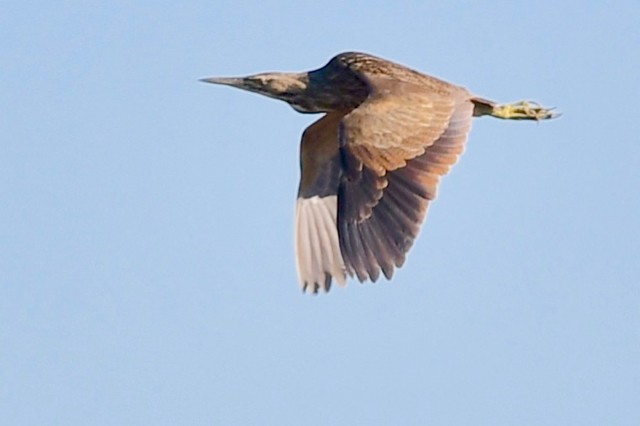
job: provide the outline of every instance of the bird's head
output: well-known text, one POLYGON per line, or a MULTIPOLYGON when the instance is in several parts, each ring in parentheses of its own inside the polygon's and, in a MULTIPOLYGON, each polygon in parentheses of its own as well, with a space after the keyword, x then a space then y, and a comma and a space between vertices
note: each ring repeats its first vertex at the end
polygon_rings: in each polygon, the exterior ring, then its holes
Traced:
POLYGON ((201 81, 209 83, 225 85, 256 93, 287 102, 295 109, 300 112, 316 112, 314 109, 304 103, 304 95, 309 83, 308 73, 262 73, 245 77, 215 77, 202 79, 201 81))

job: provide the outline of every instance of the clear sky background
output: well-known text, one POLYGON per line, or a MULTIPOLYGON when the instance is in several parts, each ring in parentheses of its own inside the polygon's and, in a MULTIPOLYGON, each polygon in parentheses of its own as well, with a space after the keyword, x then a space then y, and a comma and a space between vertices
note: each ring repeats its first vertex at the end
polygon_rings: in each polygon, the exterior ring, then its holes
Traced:
POLYGON ((640 5, 637 1, 439 2, 321 2, 217 1, 1 2, 0 15, 0 425, 209 425, 213 424, 318 425, 640 425, 640 5), (297 114, 285 104, 236 90, 199 83, 201 77, 315 69, 346 49, 373 53, 465 86, 481 96, 503 101, 531 98, 564 111, 562 119, 538 124, 476 119, 465 156, 444 180, 418 241, 393 281, 362 285, 356 282, 316 297, 300 294, 293 256, 293 215, 298 176, 298 145, 302 130, 318 116, 297 114))

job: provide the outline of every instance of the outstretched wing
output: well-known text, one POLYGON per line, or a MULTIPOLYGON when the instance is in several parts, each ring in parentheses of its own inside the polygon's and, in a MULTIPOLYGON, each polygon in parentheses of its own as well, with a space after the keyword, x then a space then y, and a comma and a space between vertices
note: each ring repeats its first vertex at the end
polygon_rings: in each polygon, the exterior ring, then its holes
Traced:
POLYGON ((299 280, 304 291, 308 290, 315 293, 320 289, 328 292, 332 277, 341 285, 345 285, 345 267, 341 254, 336 220, 337 210, 337 200, 341 168, 338 144, 338 125, 344 113, 329 113, 308 127, 303 134, 301 145, 301 178, 296 206, 295 247, 299 280))
POLYGON ((339 132, 342 172, 338 194, 338 229, 341 252, 347 272, 356 275, 360 281, 377 280, 381 270, 388 279, 392 276, 394 268, 401 266, 418 233, 425 216, 429 201, 434 199, 440 178, 455 164, 465 145, 473 114, 473 105, 466 90, 449 84, 440 92, 411 83, 378 76, 360 75, 369 83, 370 93, 368 99, 342 119, 339 132))

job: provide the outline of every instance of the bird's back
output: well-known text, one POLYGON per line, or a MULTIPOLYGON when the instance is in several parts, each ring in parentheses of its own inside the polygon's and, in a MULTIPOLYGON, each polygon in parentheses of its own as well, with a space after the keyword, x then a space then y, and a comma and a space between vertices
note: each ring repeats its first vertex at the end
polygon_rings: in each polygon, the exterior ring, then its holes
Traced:
POLYGON ((327 73, 336 72, 344 72, 345 68, 360 75, 377 76, 400 81, 417 85, 442 96, 450 96, 461 91, 468 92, 465 88, 447 82, 438 78, 424 74, 407 67, 388 60, 364 53, 356 52, 347 52, 336 55, 325 67, 327 73))

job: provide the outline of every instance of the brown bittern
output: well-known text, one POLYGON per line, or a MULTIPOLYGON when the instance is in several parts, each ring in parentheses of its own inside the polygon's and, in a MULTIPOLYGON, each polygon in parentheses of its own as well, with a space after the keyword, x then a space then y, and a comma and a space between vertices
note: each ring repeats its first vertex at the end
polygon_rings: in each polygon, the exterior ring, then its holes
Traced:
POLYGON ((328 291, 333 278, 343 286, 347 275, 356 276, 360 282, 377 280, 381 272, 390 280, 395 267, 402 266, 424 220, 429 202, 435 198, 440 179, 456 162, 464 150, 473 117, 486 115, 502 119, 541 120, 557 116, 550 110, 532 102, 520 102, 502 105, 475 96, 466 89, 377 57, 361 53, 341 53, 320 69, 298 73, 264 73, 240 78, 208 78, 201 81, 235 87, 287 102, 296 110, 303 113, 326 113, 303 132, 301 144, 301 177, 296 208, 295 247, 299 280, 304 291, 328 291))

